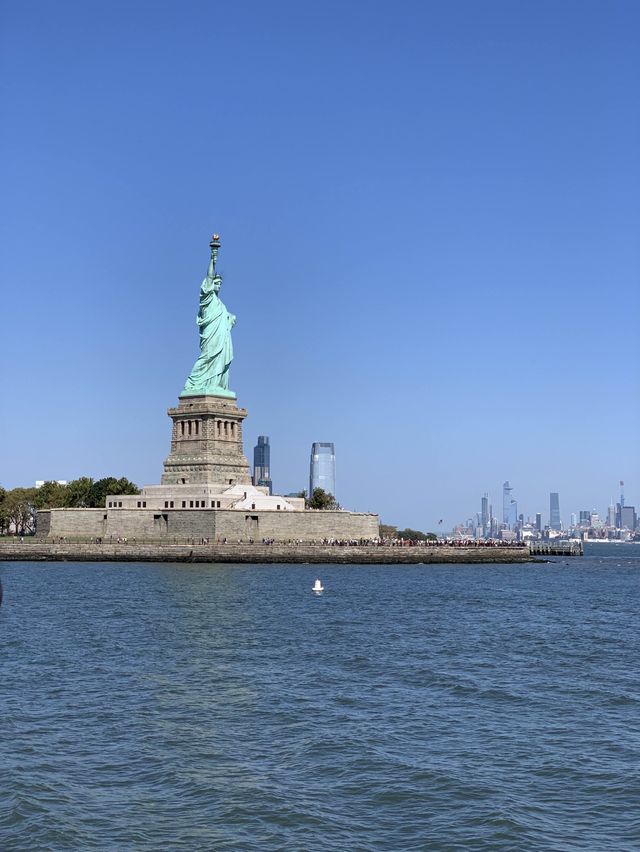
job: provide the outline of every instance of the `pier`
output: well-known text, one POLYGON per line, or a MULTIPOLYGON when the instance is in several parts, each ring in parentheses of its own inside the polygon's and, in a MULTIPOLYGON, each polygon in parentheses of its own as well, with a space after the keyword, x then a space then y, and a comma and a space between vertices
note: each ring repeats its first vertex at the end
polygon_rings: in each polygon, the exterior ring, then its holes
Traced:
POLYGON ((529 550, 532 556, 580 556, 584 555, 584 546, 582 540, 572 540, 552 541, 546 540, 544 541, 534 541, 529 543, 529 550))

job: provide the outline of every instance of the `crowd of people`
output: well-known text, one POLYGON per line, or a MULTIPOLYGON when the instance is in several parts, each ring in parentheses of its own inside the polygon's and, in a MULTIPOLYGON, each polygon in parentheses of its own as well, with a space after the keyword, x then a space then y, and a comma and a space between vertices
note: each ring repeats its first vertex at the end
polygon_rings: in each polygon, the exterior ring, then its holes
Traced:
MULTIPOLYGON (((492 539, 485 540, 467 539, 435 539, 419 540, 399 538, 326 538, 319 540, 290 539, 277 541, 270 537, 263 537, 259 543, 252 538, 244 539, 243 538, 231 539, 227 537, 217 537, 215 545, 253 545, 257 543, 266 546, 274 545, 295 546, 368 547, 446 547, 469 548, 519 548, 528 546, 525 541, 506 542, 492 539)), ((212 540, 207 537, 196 538, 190 537, 183 539, 173 537, 168 539, 157 539, 155 543, 199 545, 204 546, 212 544, 212 540)), ((139 542, 136 538, 120 537, 114 539, 112 535, 107 541, 102 536, 89 539, 97 544, 131 544, 144 543, 144 539, 139 542)), ((52 541, 64 544, 68 539, 64 536, 56 536, 52 541)), ((75 537, 72 541, 80 541, 75 537)))
MULTIPOLYGON (((527 547, 526 542, 522 541, 507 542, 499 540, 453 539, 437 539, 419 540, 392 538, 368 538, 352 539, 325 538, 321 540, 290 539, 277 541, 273 538, 263 538, 260 543, 264 545, 274 545, 299 546, 303 545, 349 547, 355 546, 362 547, 427 547, 490 548, 516 548, 527 547)), ((245 539, 229 540, 225 537, 218 539, 217 544, 254 544, 255 542, 253 538, 245 539)))
POLYGON ((503 548, 508 547, 522 547, 526 546, 526 542, 522 541, 515 541, 509 542, 500 540, 488 539, 431 539, 427 540, 393 539, 381 539, 382 545, 391 546, 407 546, 440 547, 444 546, 469 548, 476 547, 499 547, 503 548))

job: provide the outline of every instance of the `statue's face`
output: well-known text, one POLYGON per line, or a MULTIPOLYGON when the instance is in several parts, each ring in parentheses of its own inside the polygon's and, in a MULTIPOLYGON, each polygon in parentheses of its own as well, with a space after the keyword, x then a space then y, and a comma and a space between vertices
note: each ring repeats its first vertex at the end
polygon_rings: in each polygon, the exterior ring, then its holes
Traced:
POLYGON ((218 277, 215 277, 213 281, 213 288, 216 293, 218 293, 221 287, 222 280, 218 277))

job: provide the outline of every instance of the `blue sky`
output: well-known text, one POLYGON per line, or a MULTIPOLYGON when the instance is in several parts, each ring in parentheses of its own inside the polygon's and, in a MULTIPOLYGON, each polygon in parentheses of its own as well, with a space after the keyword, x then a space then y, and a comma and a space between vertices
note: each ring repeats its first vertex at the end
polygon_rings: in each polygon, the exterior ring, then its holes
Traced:
POLYGON ((640 56, 637 48, 640 8, 636 2, 327 2, 21 3, 5 3, 2 28, 3 130, 2 356, 4 364, 0 480, 8 488, 42 479, 124 474, 140 484, 157 482, 170 444, 166 408, 174 404, 198 352, 195 313, 212 230, 221 233, 222 299, 237 317, 230 384, 249 413, 244 430, 248 456, 258 433, 271 436, 273 484, 285 492, 306 486, 311 441, 334 441, 337 455, 337 498, 348 508, 377 510, 384 521, 431 530, 442 517, 446 528, 477 511, 485 490, 499 507, 501 482, 510 479, 521 511, 548 515, 548 493, 559 490, 563 518, 584 507, 602 512, 624 478, 628 502, 640 503, 638 308, 640 300, 640 56))

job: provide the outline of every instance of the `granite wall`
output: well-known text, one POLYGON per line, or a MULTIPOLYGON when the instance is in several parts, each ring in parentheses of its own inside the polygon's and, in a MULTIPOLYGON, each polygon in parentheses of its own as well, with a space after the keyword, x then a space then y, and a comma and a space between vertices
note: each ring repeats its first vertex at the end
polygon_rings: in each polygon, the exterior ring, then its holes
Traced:
POLYGON ((135 509, 124 508, 120 509, 55 509, 38 512, 36 535, 38 539, 75 539, 102 538, 110 541, 124 538, 137 540, 172 541, 207 538, 213 541, 226 539, 230 541, 274 539, 281 542, 296 539, 307 541, 321 541, 325 539, 372 539, 378 536, 379 524, 378 515, 340 511, 267 511, 175 509, 171 510, 135 509))
POLYGON ((304 544, 296 545, 226 544, 193 545, 143 542, 131 543, 98 543, 46 541, 27 537, 23 540, 0 540, 0 561, 93 561, 97 563, 116 561, 128 562, 137 561, 162 562, 253 564, 379 564, 394 565, 460 563, 519 563, 532 561, 528 547, 465 547, 439 546, 417 547, 363 546, 331 546, 304 544))

